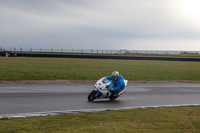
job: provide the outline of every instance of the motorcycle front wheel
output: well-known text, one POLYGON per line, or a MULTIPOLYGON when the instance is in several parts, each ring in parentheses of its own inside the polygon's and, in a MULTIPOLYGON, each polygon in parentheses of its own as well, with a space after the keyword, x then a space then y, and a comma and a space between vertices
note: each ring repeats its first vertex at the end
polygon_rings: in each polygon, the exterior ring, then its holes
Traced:
POLYGON ((93 90, 93 92, 92 90, 88 96, 88 100, 91 101, 95 100, 96 99, 95 94, 96 96, 97 91, 93 90))

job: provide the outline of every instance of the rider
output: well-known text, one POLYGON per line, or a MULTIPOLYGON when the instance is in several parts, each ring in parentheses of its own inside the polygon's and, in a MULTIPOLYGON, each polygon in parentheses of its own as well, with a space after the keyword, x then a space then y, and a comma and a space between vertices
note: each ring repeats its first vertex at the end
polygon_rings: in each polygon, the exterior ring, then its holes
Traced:
POLYGON ((118 95, 120 91, 124 91, 125 89, 124 90, 125 86, 124 80, 122 75, 120 75, 118 71, 114 71, 111 76, 107 76, 104 78, 106 78, 113 81, 115 85, 115 87, 113 88, 109 88, 109 90, 112 94, 113 91, 114 95, 118 95))

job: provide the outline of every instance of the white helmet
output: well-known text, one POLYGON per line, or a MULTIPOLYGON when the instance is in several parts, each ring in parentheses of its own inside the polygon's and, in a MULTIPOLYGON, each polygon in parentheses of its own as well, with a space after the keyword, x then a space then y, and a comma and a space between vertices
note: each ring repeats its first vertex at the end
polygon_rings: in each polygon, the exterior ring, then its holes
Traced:
POLYGON ((118 71, 114 71, 112 74, 112 78, 115 80, 117 80, 119 76, 119 72, 118 71))

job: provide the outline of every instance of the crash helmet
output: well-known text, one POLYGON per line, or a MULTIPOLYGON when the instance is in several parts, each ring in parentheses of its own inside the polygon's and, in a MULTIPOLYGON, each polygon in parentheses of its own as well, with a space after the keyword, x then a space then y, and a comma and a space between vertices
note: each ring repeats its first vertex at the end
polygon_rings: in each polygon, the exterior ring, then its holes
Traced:
POLYGON ((117 80, 119 76, 119 72, 118 71, 114 71, 112 74, 112 78, 115 80, 117 80))

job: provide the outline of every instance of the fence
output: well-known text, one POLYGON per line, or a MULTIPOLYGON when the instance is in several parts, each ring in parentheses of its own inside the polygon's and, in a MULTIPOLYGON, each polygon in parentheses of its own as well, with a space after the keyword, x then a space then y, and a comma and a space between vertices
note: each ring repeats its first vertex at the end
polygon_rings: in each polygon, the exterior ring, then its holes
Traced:
POLYGON ((52 49, 54 48, 48 49, 41 49, 43 48, 38 49, 34 49, 30 48, 31 49, 15 48, 10 48, 4 49, 1 47, 0 46, 0 51, 16 52, 41 52, 56 53, 80 53, 85 54, 83 53, 96 54, 121 54, 126 53, 126 50, 108 50, 92 49, 62 49, 64 48, 60 49, 52 49))
POLYGON ((3 48, 1 45, 0 47, 0 51, 11 52, 19 52, 42 53, 56 53, 79 54, 122 54, 129 55, 133 55, 156 56, 179 56, 196 57, 200 57, 200 51, 170 51, 152 50, 125 50, 127 49, 114 50, 90 49, 56 49, 50 48, 52 49, 41 49, 43 48, 38 49, 28 48, 30 49, 16 48, 11 48, 13 47, 7 48, 3 48))

